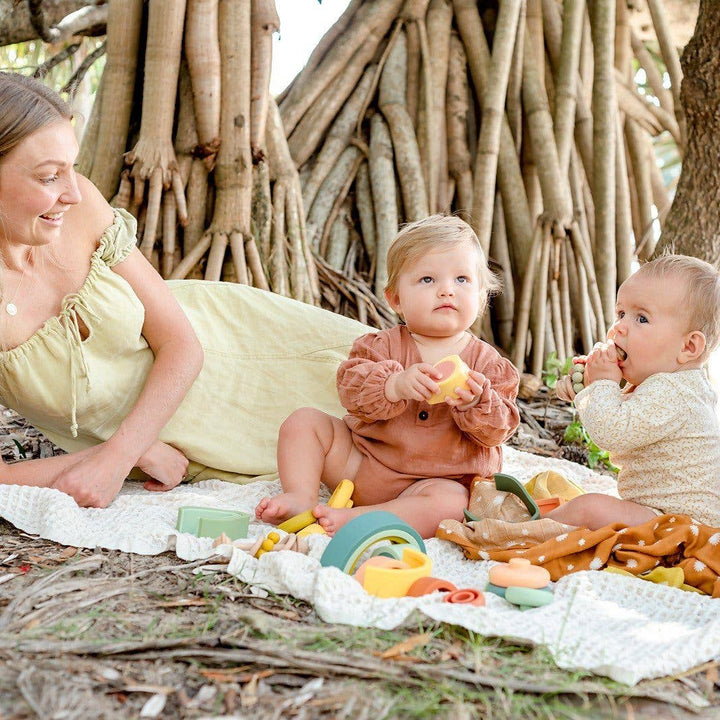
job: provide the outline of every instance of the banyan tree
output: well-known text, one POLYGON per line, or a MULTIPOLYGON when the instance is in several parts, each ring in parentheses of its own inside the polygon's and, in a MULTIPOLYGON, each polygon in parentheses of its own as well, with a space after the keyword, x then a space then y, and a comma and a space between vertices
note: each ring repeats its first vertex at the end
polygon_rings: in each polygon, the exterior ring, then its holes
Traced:
MULTIPOLYGON (((660 0, 647 0, 653 32, 641 38, 630 20, 636 1, 607 0, 351 0, 342 16, 320 41, 302 71, 276 100, 269 95, 271 40, 280 23, 273 0, 114 0, 104 3, 73 3, 94 11, 93 28, 106 24, 105 68, 81 145, 80 167, 114 204, 128 208, 138 218, 140 247, 165 277, 202 277, 247 283, 346 313, 378 327, 395 321, 382 299, 386 250, 400 224, 437 212, 461 214, 474 228, 505 286, 478 332, 508 353, 517 365, 539 375, 549 351, 564 358, 602 338, 612 317, 615 292, 636 259, 645 260, 655 252, 659 228, 672 223, 671 198, 653 146, 668 142, 680 156, 705 150, 697 135, 698 114, 686 118, 680 92, 683 69, 660 0)), ((707 40, 694 51, 700 65, 719 28, 711 0, 701 0, 698 24, 707 40)), ((717 98, 713 115, 703 120, 705 134, 717 131, 717 98)), ((676 218, 673 233, 681 237, 690 218, 676 218)), ((705 259, 718 251, 717 222, 705 259)), ((68 18, 44 29, 68 28, 68 18)), ((692 188, 684 194, 685 207, 693 198, 692 188)))

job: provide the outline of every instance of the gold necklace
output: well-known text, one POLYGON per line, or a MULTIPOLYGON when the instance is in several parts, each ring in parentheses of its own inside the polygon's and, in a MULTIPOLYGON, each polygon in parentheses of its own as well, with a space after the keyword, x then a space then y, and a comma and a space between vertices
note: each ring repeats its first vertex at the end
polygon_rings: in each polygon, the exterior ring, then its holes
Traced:
POLYGON ((8 300, 5 306, 5 310, 8 315, 13 316, 17 315, 18 309, 15 303, 26 273, 27 265, 23 270, 21 277, 12 299, 8 300))

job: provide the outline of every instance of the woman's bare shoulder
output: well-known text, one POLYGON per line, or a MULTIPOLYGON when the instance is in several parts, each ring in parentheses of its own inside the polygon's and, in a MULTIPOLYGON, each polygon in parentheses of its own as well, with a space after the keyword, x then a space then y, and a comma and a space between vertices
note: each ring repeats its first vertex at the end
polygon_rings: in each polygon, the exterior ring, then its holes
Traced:
POLYGON ((68 232, 77 243, 88 246, 94 250, 103 233, 114 221, 113 209, 90 180, 78 174, 77 181, 82 199, 66 216, 69 220, 68 225, 68 232))

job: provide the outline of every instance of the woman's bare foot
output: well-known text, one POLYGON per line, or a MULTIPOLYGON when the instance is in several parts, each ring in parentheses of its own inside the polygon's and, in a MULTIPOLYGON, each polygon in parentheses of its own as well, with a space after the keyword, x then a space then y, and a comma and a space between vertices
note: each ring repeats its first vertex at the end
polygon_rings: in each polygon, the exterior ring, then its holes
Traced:
POLYGON ((291 517, 308 510, 317 502, 317 497, 314 498, 303 494, 287 493, 283 493, 276 496, 263 498, 258 504, 255 511, 256 518, 270 524, 277 525, 291 517))
POLYGON ((318 505, 313 509, 313 513, 318 520, 318 522, 323 528, 329 536, 333 536, 342 526, 362 512, 363 510, 342 508, 332 508, 326 505, 318 505))

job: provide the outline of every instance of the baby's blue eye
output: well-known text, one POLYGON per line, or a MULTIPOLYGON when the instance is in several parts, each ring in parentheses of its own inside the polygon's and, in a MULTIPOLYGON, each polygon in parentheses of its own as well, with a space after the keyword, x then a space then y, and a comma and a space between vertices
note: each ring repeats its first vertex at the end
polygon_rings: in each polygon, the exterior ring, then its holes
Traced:
POLYGON ((420 279, 420 283, 423 284, 428 284, 433 282, 433 278, 430 276, 425 276, 420 279))
POLYGON ((643 315, 639 315, 638 318, 638 322, 642 324, 644 324, 648 322, 648 319, 643 315))
POLYGON ((460 284, 468 283, 470 281, 468 277, 466 276, 458 276, 455 280, 460 284))

